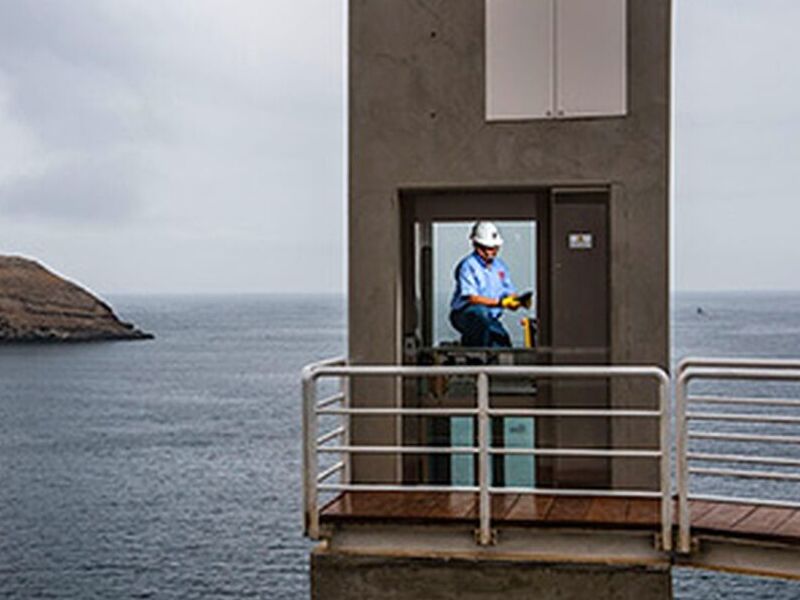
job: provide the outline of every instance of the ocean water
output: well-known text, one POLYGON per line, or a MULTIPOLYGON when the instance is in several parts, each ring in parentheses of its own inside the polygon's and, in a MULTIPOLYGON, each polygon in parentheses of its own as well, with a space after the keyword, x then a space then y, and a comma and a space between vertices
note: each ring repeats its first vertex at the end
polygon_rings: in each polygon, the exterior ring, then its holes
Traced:
MULTIPOLYGON (((309 362, 345 353, 344 299, 324 296, 296 298, 268 296, 189 297, 110 297, 119 314, 158 336, 155 341, 58 346, 0 346, 0 598, 252 598, 291 599, 308 597, 308 542, 301 537, 300 466, 300 368, 309 362)), ((673 358, 687 355, 800 357, 800 294, 749 294, 683 295, 674 300, 673 358)), ((800 598, 800 583, 682 570, 675 575, 676 597, 684 599, 750 598, 800 598)))
POLYGON ((300 450, 301 426, 299 371, 309 361, 342 354, 344 347, 343 299, 327 297, 109 298, 120 314, 158 337, 153 341, 57 346, 0 347, 0 598, 118 598, 302 598, 308 596, 307 563, 308 544, 301 536, 300 450))
MULTIPOLYGON (((672 365, 687 356, 784 358, 800 359, 800 293, 682 293, 672 299, 672 365)), ((713 600, 728 598, 753 600, 758 599, 795 600, 800 598, 800 582, 732 575, 699 570, 676 569, 674 580, 675 598, 713 600)), ((777 397, 800 398, 800 387, 796 384, 761 385, 744 382, 731 382, 710 386, 693 384, 692 393, 726 393, 732 395, 772 395, 777 397)), ((752 494, 754 481, 692 477, 692 491, 742 496, 752 494)), ((800 491, 800 485, 755 481, 759 495, 796 500, 800 491)), ((730 443, 724 452, 744 454, 760 451, 765 455, 776 455, 775 447, 759 447, 752 444, 742 448, 730 443)), ((784 445, 779 449, 785 455, 800 458, 800 447, 788 448, 784 445)), ((707 425, 703 428, 719 430, 742 429, 741 423, 731 427, 707 425)), ((698 451, 708 450, 707 446, 695 442, 692 448, 698 451)), ((759 431, 759 427, 751 425, 748 430, 754 433, 759 431)), ((790 427, 786 427, 780 433, 791 434, 790 427)), ((724 411, 726 407, 715 407, 714 411, 724 411)), ((742 408, 736 408, 733 412, 743 412, 742 408)))

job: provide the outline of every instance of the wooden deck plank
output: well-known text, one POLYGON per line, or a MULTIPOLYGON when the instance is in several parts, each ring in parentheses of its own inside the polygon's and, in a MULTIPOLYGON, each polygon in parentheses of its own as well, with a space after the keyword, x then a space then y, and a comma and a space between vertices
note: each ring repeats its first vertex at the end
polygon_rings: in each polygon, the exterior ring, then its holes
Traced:
POLYGON ((639 526, 656 526, 660 525, 661 519, 661 507, 660 500, 636 498, 629 501, 628 506, 628 510, 625 520, 628 524, 639 526))
POLYGON ((720 503, 700 517, 692 522, 692 527, 696 529, 707 529, 725 532, 726 531, 732 531, 734 526, 755 511, 756 507, 746 504, 720 503))
POLYGON ((427 518, 434 508, 440 498, 436 498, 441 494, 434 494, 419 492, 411 492, 406 502, 399 508, 395 512, 391 517, 398 519, 423 519, 427 518))
POLYGON ((623 498, 605 498, 600 497, 593 498, 589 509, 584 519, 590 523, 611 525, 620 524, 625 524, 628 510, 629 499, 623 498))
MULTIPOLYGON (((660 500, 652 499, 558 496, 521 494, 508 494, 492 496, 492 519, 494 524, 506 523, 539 525, 580 524, 602 527, 660 527, 661 509, 660 500)), ((478 519, 478 495, 474 493, 444 492, 347 492, 329 503, 321 512, 321 520, 381 520, 446 522, 463 521, 474 521, 478 519)), ((735 536, 755 536, 800 544, 800 510, 795 509, 758 506, 742 503, 719 503, 693 500, 690 504, 693 531, 700 535, 704 531, 735 536)))
POLYGON ((408 492, 404 501, 400 506, 390 505, 391 514, 386 514, 387 518, 400 520, 457 519, 470 518, 477 515, 477 499, 475 494, 465 493, 443 492, 428 493, 424 492, 408 492))
POLYGON ((519 498, 510 511, 505 516, 505 521, 510 522, 535 522, 545 520, 554 502, 554 497, 550 496, 541 496, 537 495, 523 494, 519 498))
POLYGON ((571 523, 580 522, 584 522, 592 503, 593 499, 588 497, 576 497, 560 496, 555 499, 552 507, 549 511, 546 517, 547 522, 571 523))
POLYGON ((477 496, 471 493, 443 492, 434 493, 414 492, 347 492, 321 510, 321 518, 326 519, 372 519, 376 518, 394 520, 430 520, 473 519, 477 518, 477 496))
POLYGON ((800 540, 800 510, 795 509, 794 514, 786 522, 781 525, 779 533, 783 536, 793 537, 800 540))
POLYGON ((502 495, 494 496, 491 500, 492 503, 491 508, 492 519, 501 520, 501 521, 506 520, 507 516, 513 509, 520 498, 520 494, 504 494, 502 495))
POLYGON ((696 522, 717 506, 719 504, 712 502, 695 500, 691 500, 689 505, 690 509, 690 518, 692 522, 696 522))
POLYGON ((433 494, 434 499, 426 518, 437 520, 445 520, 449 519, 460 520, 468 519, 473 520, 478 518, 478 499, 476 494, 461 492, 456 492, 452 493, 441 493, 433 494))
POLYGON ((755 509, 754 511, 734 525, 733 531, 751 534, 764 535, 781 534, 780 530, 782 525, 791 519, 796 512, 795 509, 767 507, 762 506, 755 509))
POLYGON ((337 498, 322 509, 321 515, 327 517, 337 517, 341 518, 356 517, 388 517, 407 502, 406 493, 400 492, 381 492, 359 493, 347 492, 337 498))

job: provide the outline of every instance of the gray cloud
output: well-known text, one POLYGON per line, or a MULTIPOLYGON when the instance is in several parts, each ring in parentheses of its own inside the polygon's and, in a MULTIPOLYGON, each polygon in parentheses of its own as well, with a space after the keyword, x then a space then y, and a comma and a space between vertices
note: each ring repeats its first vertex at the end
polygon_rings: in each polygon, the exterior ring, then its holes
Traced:
POLYGON ((800 125, 800 64, 794 58, 800 54, 800 40, 796 33, 796 24, 800 19, 800 4, 793 0, 678 0, 675 33, 675 229, 674 234, 676 286, 685 289, 800 289, 795 266, 800 259, 800 249, 791 243, 799 214, 797 201, 800 125))
POLYGON ((11 183, 0 187, 0 209, 7 217, 40 220, 50 222, 59 220, 97 223, 101 225, 114 225, 125 222, 135 217, 138 194, 137 174, 129 160, 105 161, 88 160, 76 165, 65 165, 50 169, 42 175, 17 178, 11 183))
POLYGON ((268 2, 201 0, 116 0, 39 1, 9 0, 0 5, 0 250, 36 255, 67 273, 79 268, 92 288, 113 291, 130 289, 104 266, 109 261, 128 267, 126 278, 137 291, 216 291, 213 272, 194 278, 192 256, 218 255, 209 265, 231 261, 242 267, 219 275, 219 289, 236 290, 231 273, 244 273, 238 287, 250 290, 331 290, 331 275, 342 290, 343 164, 342 2, 323 0, 268 2), (281 265, 303 254, 303 269, 292 269, 282 278, 263 265, 262 257, 270 253, 277 258, 271 265, 281 265), (148 264, 149 274, 141 279, 124 252, 137 247, 137 264, 148 264), (156 251, 179 245, 169 264, 156 251))
MULTIPOLYGON (((343 286, 343 0, 113 0, 3 0, 0 4, 0 251, 33 255, 100 291, 339 291, 343 286)), ((797 165, 800 159, 800 64, 800 39, 796 34, 800 5, 796 0, 676 0, 675 55, 675 274, 678 288, 798 287, 795 276, 800 249, 790 243, 797 218, 797 165)))

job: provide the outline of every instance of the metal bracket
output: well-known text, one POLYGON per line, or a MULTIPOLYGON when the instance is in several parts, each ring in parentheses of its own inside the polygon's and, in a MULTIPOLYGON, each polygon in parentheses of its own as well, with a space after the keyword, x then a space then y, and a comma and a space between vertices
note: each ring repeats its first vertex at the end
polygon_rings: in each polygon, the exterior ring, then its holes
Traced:
MULTIPOLYGON (((700 552, 701 548, 701 544, 700 539, 694 536, 690 537, 690 546, 688 552, 682 552, 676 536, 673 542, 673 546, 672 555, 675 557, 684 558, 688 558, 695 554, 700 552)), ((658 541, 660 541, 660 534, 656 534, 658 541)))
POLYGON ((658 551, 664 551, 664 537, 662 533, 659 532, 654 534, 654 548, 658 551))
POLYGON ((473 530, 474 537, 476 544, 481 545, 489 545, 494 546, 498 544, 498 540, 499 536, 497 529, 494 528, 490 529, 490 539, 488 544, 481 544, 481 532, 479 527, 473 530))

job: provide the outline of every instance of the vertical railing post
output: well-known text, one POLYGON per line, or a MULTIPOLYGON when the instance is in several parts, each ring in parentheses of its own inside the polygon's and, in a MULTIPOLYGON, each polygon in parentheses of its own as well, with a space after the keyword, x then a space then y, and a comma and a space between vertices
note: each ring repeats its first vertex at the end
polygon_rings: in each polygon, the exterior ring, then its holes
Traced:
POLYGON ((489 376, 484 372, 480 372, 477 377, 478 423, 479 458, 478 472, 479 478, 479 516, 480 520, 479 537, 479 543, 485 546, 491 544, 491 506, 489 489, 491 468, 489 450, 490 427, 489 414, 489 376))
POLYGON ((315 540, 319 538, 319 524, 317 482, 317 465, 316 442, 317 434, 316 411, 316 384, 314 372, 310 369, 303 372, 303 461, 304 483, 304 509, 305 531, 307 536, 315 540))
POLYGON ((686 413, 687 407, 687 388, 690 372, 686 368, 679 375, 676 385, 676 483, 678 498, 678 523, 679 533, 677 550, 682 553, 688 554, 690 550, 690 513, 688 497, 689 474, 688 469, 688 434, 686 413))
POLYGON ((671 551, 673 543, 673 516, 671 490, 671 470, 670 461, 671 455, 669 395, 670 380, 666 374, 662 373, 658 379, 660 420, 660 444, 661 506, 662 528, 662 549, 667 552, 671 551))
MULTIPOLYGON (((345 409, 349 409, 351 405, 351 384, 349 376, 343 376, 340 380, 340 390, 343 395, 343 400, 342 404, 345 409)), ((343 474, 342 472, 343 483, 348 484, 352 483, 351 453, 347 452, 341 458, 344 464, 343 474)), ((351 424, 352 414, 342 415, 341 424, 344 428, 343 442, 345 446, 349 447, 351 443, 351 424)))
MULTIPOLYGON (((399 375, 394 378, 394 395, 395 397, 394 406, 397 410, 403 408, 403 377, 399 375)), ((394 423, 395 437, 394 443, 398 447, 402 447, 404 442, 403 429, 403 418, 401 414, 396 414, 394 423)), ((395 483, 403 483, 403 468, 404 462, 402 453, 395 454, 395 471, 393 479, 395 483)))

